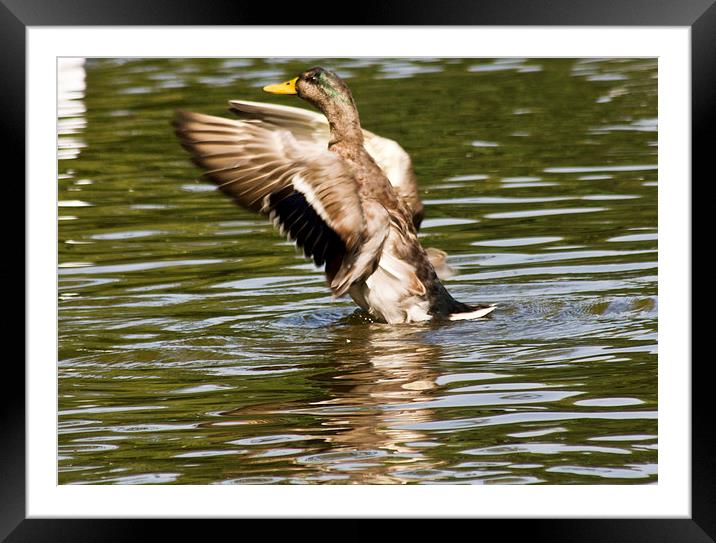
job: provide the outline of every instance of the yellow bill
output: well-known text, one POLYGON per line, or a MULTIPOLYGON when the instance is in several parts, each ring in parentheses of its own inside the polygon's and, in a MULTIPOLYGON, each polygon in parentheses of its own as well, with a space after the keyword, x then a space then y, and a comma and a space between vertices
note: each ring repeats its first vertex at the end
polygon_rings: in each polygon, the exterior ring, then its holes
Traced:
POLYGON ((293 95, 297 94, 296 84, 298 77, 290 80, 279 84, 269 85, 262 88, 266 92, 276 94, 288 94, 293 95))

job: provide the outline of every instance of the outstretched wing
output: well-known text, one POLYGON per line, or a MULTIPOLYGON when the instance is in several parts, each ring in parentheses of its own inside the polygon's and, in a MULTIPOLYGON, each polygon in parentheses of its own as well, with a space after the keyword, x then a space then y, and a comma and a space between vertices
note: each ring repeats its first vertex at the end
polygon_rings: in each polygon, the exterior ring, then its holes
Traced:
MULTIPOLYGON (((231 100, 229 109, 242 120, 265 123, 275 129, 290 131, 299 142, 315 145, 323 149, 327 148, 330 135, 328 122, 322 114, 301 108, 258 102, 231 100)), ((396 141, 376 135, 364 129, 364 145, 368 152, 385 173, 398 195, 410 209, 414 225, 418 230, 424 215, 423 205, 418 194, 417 184, 409 155, 396 141)))
POLYGON ((335 294, 340 296, 363 271, 354 266, 361 254, 365 221, 352 169, 336 155, 309 142, 299 140, 286 130, 274 130, 259 122, 239 121, 177 110, 173 122, 176 134, 197 165, 205 171, 204 176, 243 207, 265 214, 318 265, 324 265, 335 294))

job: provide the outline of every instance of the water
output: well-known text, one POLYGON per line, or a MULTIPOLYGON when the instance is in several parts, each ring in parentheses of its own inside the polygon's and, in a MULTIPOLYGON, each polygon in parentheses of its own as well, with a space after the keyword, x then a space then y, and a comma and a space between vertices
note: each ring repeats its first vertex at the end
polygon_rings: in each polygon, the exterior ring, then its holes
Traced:
POLYGON ((61 70, 59 161, 59 483, 73 483, 228 483, 641 484, 657 482, 657 65, 654 59, 364 59, 355 60, 98 59, 61 70), (240 209, 203 182, 170 131, 169 120, 175 107, 225 116, 227 99, 237 98, 303 105, 297 98, 262 95, 260 88, 317 64, 335 68, 352 86, 365 128, 399 141, 412 155, 426 209, 422 244, 446 250, 459 274, 445 282, 456 299, 500 305, 490 318, 471 322, 393 326, 367 322, 349 300, 332 301, 321 274, 257 216, 240 209))

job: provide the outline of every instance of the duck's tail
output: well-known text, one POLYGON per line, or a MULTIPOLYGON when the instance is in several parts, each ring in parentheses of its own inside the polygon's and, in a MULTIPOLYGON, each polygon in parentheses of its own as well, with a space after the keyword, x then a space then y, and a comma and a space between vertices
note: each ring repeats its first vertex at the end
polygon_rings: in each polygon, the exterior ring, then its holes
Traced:
POLYGON ((475 319, 483 317, 490 313, 495 309, 496 305, 492 304, 485 304, 471 305, 465 304, 454 299, 439 281, 435 280, 430 286, 428 290, 428 297, 430 304, 430 314, 439 318, 447 318, 451 320, 462 320, 475 319))
POLYGON ((496 304, 481 304, 479 305, 473 306, 471 311, 456 313, 452 313, 449 317, 450 320, 467 320, 480 318, 485 316, 492 312, 496 308, 496 304))

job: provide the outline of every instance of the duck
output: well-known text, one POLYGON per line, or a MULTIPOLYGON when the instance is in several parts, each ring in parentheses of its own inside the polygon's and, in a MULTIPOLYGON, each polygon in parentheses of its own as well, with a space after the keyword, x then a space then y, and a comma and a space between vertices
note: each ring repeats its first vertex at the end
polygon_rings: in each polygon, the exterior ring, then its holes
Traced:
POLYGON ((347 295, 376 321, 391 324, 405 324, 436 320, 466 320, 483 318, 495 309, 495 304, 468 304, 455 300, 440 281, 453 272, 446 262, 446 252, 422 246, 417 236, 425 214, 409 154, 396 142, 362 129, 356 102, 346 82, 334 72, 315 66, 282 83, 267 85, 262 90, 275 95, 295 95, 319 111, 285 105, 239 100, 229 100, 229 111, 237 117, 230 119, 177 109, 172 122, 178 140, 207 179, 240 206, 266 216, 282 234, 295 243, 316 266, 324 268, 328 286, 335 299, 347 295))

